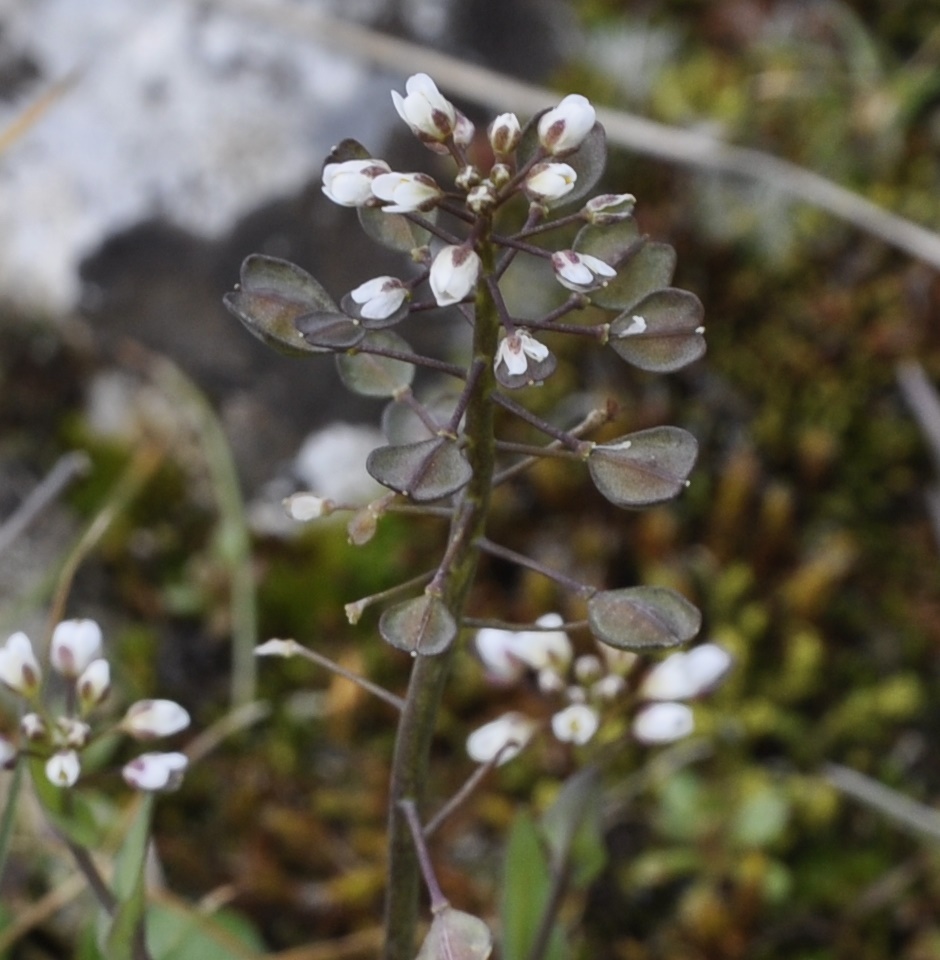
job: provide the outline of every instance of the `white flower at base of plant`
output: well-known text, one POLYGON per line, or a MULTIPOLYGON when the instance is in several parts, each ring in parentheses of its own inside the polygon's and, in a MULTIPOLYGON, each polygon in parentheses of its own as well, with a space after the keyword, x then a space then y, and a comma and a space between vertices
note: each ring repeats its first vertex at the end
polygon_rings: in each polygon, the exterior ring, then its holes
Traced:
POLYGON ((351 299, 359 305, 362 317, 369 319, 385 319, 397 311, 406 298, 408 292, 401 280, 390 276, 380 276, 365 282, 350 292, 351 299))
POLYGON ((362 159, 327 164, 324 168, 322 190, 330 200, 339 205, 349 207, 362 207, 374 201, 372 190, 372 181, 378 176, 390 172, 390 167, 384 161, 372 159, 362 159))
POLYGON ((580 94, 572 94, 563 98, 557 106, 543 114, 538 123, 538 134, 540 143, 552 155, 560 155, 572 152, 578 148, 593 128, 596 118, 596 112, 589 100, 580 94))
POLYGON ((60 674, 69 678, 75 678, 100 654, 102 643, 102 635, 100 627, 95 621, 88 619, 74 619, 60 622, 54 629, 49 654, 51 666, 60 674))
POLYGON ((537 163, 524 180, 524 190, 533 200, 552 201, 560 199, 569 193, 574 187, 577 177, 577 173, 570 165, 562 163, 537 163))
POLYGON ((0 769, 6 768, 17 756, 18 752, 16 745, 6 737, 0 736, 0 769))
POLYGON ((453 105, 439 91, 435 83, 427 74, 419 73, 408 78, 405 85, 406 93, 404 97, 395 90, 391 93, 395 109, 417 137, 423 141, 441 142, 454 133, 457 122, 457 112, 453 105))
POLYGON ((669 743, 687 736, 694 731, 694 719, 691 709, 684 704, 672 702, 662 702, 649 705, 641 709, 633 719, 632 732, 635 738, 649 745, 669 743))
POLYGON ((134 789, 149 792, 165 791, 177 789, 188 765, 188 759, 184 754, 177 752, 158 753, 158 752, 142 754, 124 766, 122 770, 122 775, 126 783, 134 789))
POLYGON ((660 701, 690 699, 698 696, 714 687, 730 669, 732 662, 730 654, 716 643, 705 643, 688 651, 674 653, 654 666, 645 677, 638 692, 643 699, 660 701))
POLYGON ((513 655, 512 651, 515 635, 513 631, 496 628, 481 628, 477 633, 475 639, 475 647, 489 679, 502 684, 510 684, 520 679, 525 669, 523 662, 513 655))
POLYGON ((557 713, 553 715, 551 722, 552 729, 556 738, 561 741, 582 745, 588 742, 597 731, 600 722, 598 713, 591 707, 583 703, 574 703, 557 713))
POLYGON ((429 283, 436 302, 440 306, 447 306, 461 302, 475 289, 482 265, 479 257, 468 244, 444 246, 437 254, 430 269, 429 283))
POLYGON ((45 766, 45 772, 48 779, 55 786, 65 788, 73 786, 78 779, 81 769, 78 755, 74 750, 58 751, 50 757, 45 766))
POLYGON ((616 271, 606 263, 598 258, 587 254, 580 254, 572 250, 562 250, 554 253, 551 258, 553 268, 557 280, 566 288, 576 292, 587 292, 605 284, 616 275, 616 271))
POLYGON ((372 181, 371 187, 374 197, 390 204, 382 208, 385 213, 406 213, 430 209, 444 194, 431 177, 423 173, 403 173, 391 172, 377 177, 372 181))
POLYGON ((297 654, 299 650, 299 645, 293 639, 281 639, 273 638, 257 646, 254 651, 255 656, 277 656, 286 658, 291 657, 297 654))
POLYGON ((131 736, 141 740, 151 739, 173 735, 189 726, 190 718, 188 712, 176 702, 164 699, 151 699, 137 702, 130 707, 121 723, 122 729, 131 736))
POLYGON ((18 631, 10 636, 0 651, 0 681, 12 690, 26 697, 30 697, 38 691, 42 676, 42 672, 30 641, 25 633, 18 631))
POLYGON ((467 739, 466 747, 469 757, 479 763, 489 763, 498 757, 498 765, 502 765, 517 756, 531 738, 536 728, 536 724, 526 716, 518 712, 509 712, 473 731, 467 739))
POLYGON ((512 334, 503 338, 498 346, 495 358, 494 367, 498 367, 500 363, 504 363, 510 375, 521 375, 527 371, 529 358, 539 363, 548 356, 549 351, 546 346, 524 331, 518 330, 512 334))

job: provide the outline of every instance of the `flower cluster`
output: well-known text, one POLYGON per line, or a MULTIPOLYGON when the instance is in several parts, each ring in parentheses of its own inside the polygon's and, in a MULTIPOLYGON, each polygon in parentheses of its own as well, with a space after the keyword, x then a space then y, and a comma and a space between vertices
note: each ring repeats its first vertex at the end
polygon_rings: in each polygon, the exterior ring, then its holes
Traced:
MULTIPOLYGON (((0 736, 0 766, 10 765, 20 753, 45 759, 45 775, 55 786, 66 788, 74 786, 81 774, 81 754, 97 736, 88 721, 91 714, 108 696, 111 684, 109 662, 102 657, 102 633, 98 624, 88 618, 61 621, 54 629, 47 664, 66 684, 64 710, 48 708, 42 695, 43 670, 27 635, 22 632, 13 633, 0 649, 0 682, 23 699, 28 706, 19 723, 20 747, 0 736)), ((179 732, 189 726, 189 715, 183 707, 170 700, 151 699, 134 702, 115 728, 142 743, 179 732)), ((131 787, 146 791, 162 791, 178 787, 187 764, 186 755, 176 752, 147 752, 124 766, 121 774, 131 787)))
MULTIPOLYGON (((634 653, 599 645, 600 655, 587 654, 576 657, 558 614, 547 614, 535 623, 544 630, 513 631, 484 627, 476 634, 476 650, 491 681, 503 685, 519 681, 526 673, 533 675, 541 693, 565 704, 551 715, 550 730, 559 741, 582 745, 590 741, 600 728, 605 709, 626 697, 635 705, 631 731, 637 740, 648 745, 669 743, 691 734, 695 721, 690 707, 682 701, 694 699, 712 690, 724 677, 732 665, 730 655, 715 643, 705 643, 687 652, 674 653, 658 663, 637 680, 639 657, 634 653)), ((516 711, 506 713, 475 730, 467 740, 468 755, 478 762, 506 762, 516 756, 538 730, 538 722, 516 711)))

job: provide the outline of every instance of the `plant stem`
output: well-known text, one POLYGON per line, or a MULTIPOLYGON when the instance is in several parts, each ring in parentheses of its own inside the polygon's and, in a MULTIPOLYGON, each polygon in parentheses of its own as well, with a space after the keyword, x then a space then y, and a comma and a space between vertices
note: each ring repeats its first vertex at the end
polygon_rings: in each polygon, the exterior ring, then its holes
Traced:
MULTIPOLYGON (((389 862, 385 912, 385 941, 382 960, 413 960, 415 953, 415 930, 417 917, 419 865, 408 824, 399 804, 411 799, 419 810, 425 793, 431 743, 443 690, 455 644, 438 656, 418 656, 412 671, 405 705, 400 717, 392 765, 389 804, 389 862)), ((481 278, 476 291, 473 351, 473 362, 481 370, 466 408, 466 457, 473 471, 471 479, 455 509, 450 528, 449 560, 440 585, 441 597, 456 620, 460 624, 464 606, 475 572, 479 555, 474 543, 484 535, 495 462, 494 418, 495 377, 493 371, 500 321, 488 284, 481 278)), ((483 223, 477 237, 476 249, 481 258, 483 278, 494 271, 494 250, 489 238, 489 223, 483 223)))

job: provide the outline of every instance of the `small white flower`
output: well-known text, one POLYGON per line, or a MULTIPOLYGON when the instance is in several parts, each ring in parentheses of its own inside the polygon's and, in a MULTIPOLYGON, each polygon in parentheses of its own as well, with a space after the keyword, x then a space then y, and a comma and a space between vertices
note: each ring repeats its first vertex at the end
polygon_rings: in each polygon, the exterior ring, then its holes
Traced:
POLYGON ((516 330, 512 335, 502 338, 498 346, 494 363, 494 367, 498 367, 500 363, 504 363, 510 375, 520 375, 526 372, 529 359, 540 362, 548 356, 549 352, 546 346, 527 333, 521 330, 516 330))
POLYGON ((473 731, 468 738, 466 746, 469 757, 479 763, 487 763, 498 757, 498 764, 502 765, 516 756, 530 740, 536 728, 535 723, 523 714, 516 712, 509 712, 473 731))
POLYGON ((457 112, 452 103, 442 96, 433 80, 426 74, 420 73, 412 76, 405 82, 406 96, 402 97, 397 91, 392 91, 392 99, 399 116, 406 122, 416 136, 424 142, 442 142, 454 133, 457 122, 457 112))
POLYGON ((476 649, 490 679, 501 684, 513 683, 521 677, 526 666, 512 652, 512 647, 515 637, 515 632, 496 628, 482 628, 477 633, 475 639, 476 649))
POLYGON ((368 319, 385 319, 397 311, 406 298, 408 292, 401 280, 390 276, 380 276, 365 282, 351 291, 350 296, 355 303, 359 304, 362 317, 368 319))
POLYGON ((17 755, 18 751, 14 743, 5 737, 0 736, 0 770, 10 765, 17 755))
POLYGON ((587 221, 596 225, 606 225, 621 222, 631 216, 635 206, 636 200, 632 194, 605 194, 594 197, 585 204, 583 215, 587 221))
POLYGON ((492 150, 497 157, 504 157, 512 153, 516 148, 521 138, 521 125, 516 115, 512 113, 505 113, 498 116, 493 120, 488 129, 488 137, 492 150))
POLYGON ((729 671, 732 661, 730 654, 717 644, 705 643, 687 652, 674 653, 655 665, 645 677, 639 689, 639 695, 644 699, 664 701, 694 698, 712 688, 729 671))
POLYGON ((568 742, 580 745, 587 743, 595 734, 599 726, 599 716, 595 710, 583 703, 574 703, 554 715, 551 721, 552 730, 557 739, 563 742, 568 742))
POLYGON ((555 669, 549 667, 545 667, 537 671, 536 677, 536 681, 539 692, 547 696, 561 694, 565 689, 566 685, 565 680, 555 669))
POLYGON ((554 108, 543 114, 538 123, 538 134, 541 145, 551 154, 557 156, 569 153, 577 149, 593 128, 596 117, 595 109, 587 98, 578 94, 572 94, 567 96, 554 108))
POLYGON ((437 254, 430 269, 429 283, 436 302, 440 307, 459 303, 475 289, 481 268, 480 258, 468 244, 444 246, 437 254))
POLYGON ((267 641, 257 646, 254 651, 256 656, 277 656, 287 658, 291 657, 297 654, 300 646, 294 640, 288 639, 278 639, 274 638, 267 641))
POLYGON ((50 757, 45 766, 45 772, 48 779, 55 786, 65 788, 73 786, 78 779, 81 769, 78 755, 74 750, 58 751, 50 757))
POLYGON ((568 194, 573 188, 577 179, 577 173, 570 165, 562 163, 537 163, 525 178, 524 187, 526 192, 533 200, 548 201, 558 200, 568 194))
POLYGON ((307 492, 298 492, 284 499, 283 505, 289 517, 295 520, 304 522, 320 518, 329 515, 332 511, 333 503, 329 500, 307 492))
POLYGON ((172 735, 188 727, 190 722, 189 714, 182 706, 173 701, 162 699, 151 699, 135 702, 128 710, 121 724, 125 732, 139 740, 145 740, 172 735))
POLYGON ((384 161, 372 159, 362 159, 327 164, 324 168, 322 191, 330 200, 339 205, 350 207, 362 207, 373 201, 372 182, 376 177, 390 172, 390 167, 384 161))
POLYGON ((57 718, 52 740, 55 746, 64 748, 82 749, 88 742, 91 735, 91 727, 86 723, 71 717, 62 717, 57 718))
POLYGON ((689 735, 694 730, 694 719, 691 709, 684 704, 672 702, 662 702, 649 705, 641 709, 634 718, 632 726, 633 735, 639 740, 647 744, 660 744, 669 743, 689 735))
POLYGON ((126 783, 134 789, 151 792, 172 790, 178 787, 188 764, 188 758, 183 754, 178 752, 156 753, 158 752, 143 754, 127 764, 122 768, 122 775, 126 783))
POLYGON ((77 680, 75 685, 80 704, 83 710, 88 710, 104 701, 110 691, 110 668, 107 660, 99 658, 94 660, 86 667, 77 680))
POLYGON ((50 650, 50 662, 53 668, 62 675, 69 678, 76 678, 100 654, 102 643, 102 635, 100 627, 95 621, 88 619, 74 619, 60 622, 54 629, 50 650))
POLYGON ((0 650, 0 681, 15 692, 27 697, 33 696, 38 690, 41 681, 42 673, 28 637, 22 632, 16 632, 7 639, 6 643, 0 650))
POLYGON ((556 278, 563 286, 576 292, 587 292, 605 284, 616 275, 616 271, 606 263, 598 258, 587 254, 579 254, 572 250, 563 250, 553 254, 551 259, 556 278))
POLYGON ((405 213, 430 209, 444 194, 430 175, 422 173, 404 173, 390 172, 376 177, 371 184, 372 193, 377 198, 390 204, 382 208, 385 213, 405 213))
POLYGON ((596 681, 591 687, 590 692, 592 697, 604 701, 611 701, 616 699, 622 695, 626 688, 626 680, 621 676, 614 673, 610 673, 596 681))
POLYGON ((34 741, 44 740, 47 735, 47 727, 43 718, 38 714, 34 712, 30 712, 23 715, 20 721, 20 730, 22 734, 27 740, 34 741))
POLYGON ((574 674, 579 683, 586 685, 590 684, 599 679, 603 673, 603 666, 599 657, 595 655, 590 654, 579 656, 574 663, 574 674))

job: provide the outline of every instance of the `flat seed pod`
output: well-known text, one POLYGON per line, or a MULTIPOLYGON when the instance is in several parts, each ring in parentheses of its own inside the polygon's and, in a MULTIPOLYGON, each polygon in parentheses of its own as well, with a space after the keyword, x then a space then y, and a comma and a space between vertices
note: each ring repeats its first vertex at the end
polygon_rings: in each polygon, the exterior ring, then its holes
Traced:
MULTIPOLYGON (((600 179, 606 164, 607 152, 605 131, 600 122, 596 122, 579 147, 575 151, 555 157, 546 156, 546 162, 564 162, 575 170, 578 179, 570 192, 558 200, 547 204, 551 208, 564 206, 581 199, 591 191, 600 179)), ((547 109, 534 115, 524 128, 518 149, 520 160, 525 161, 539 149, 538 122, 547 109)))
POLYGON ((706 348, 702 323, 704 312, 701 302, 690 292, 673 288, 668 288, 651 294, 625 311, 610 324, 609 344, 624 360, 641 369, 652 372, 671 372, 686 366, 704 355, 706 348))
MULTIPOLYGON (((413 250, 427 245, 430 238, 429 232, 413 223, 402 214, 386 213, 379 207, 359 207, 358 212, 361 225, 368 236, 381 245, 396 252, 409 253, 413 250)), ((436 218, 436 208, 419 214, 433 223, 436 218)))
POLYGON ((652 293, 670 287, 676 266, 676 252, 669 244, 645 241, 640 248, 617 269, 617 276, 611 279, 603 286, 589 294, 592 302, 601 308, 624 310, 636 304, 652 293))
POLYGON ((487 960, 491 953, 493 945, 491 933, 483 921, 472 915, 447 906, 435 915, 430 928, 423 942, 416 960, 487 960))
POLYGON ((414 366, 406 361, 368 353, 369 348, 393 351, 405 354, 414 353, 407 341, 389 330, 368 330, 358 345, 358 351, 337 355, 336 359, 338 372, 345 386, 352 391, 365 396, 378 397, 389 397, 410 386, 414 376, 414 366))
POLYGON ((306 342, 295 326, 295 321, 301 316, 316 312, 336 312, 338 307, 323 288, 310 274, 288 261, 253 253, 244 260, 241 267, 239 288, 226 294, 223 299, 225 306, 256 337, 281 352, 295 356, 303 356, 327 351, 306 342))
POLYGON ((588 457, 588 468, 595 486, 608 500, 621 507, 638 508, 670 500, 682 491, 696 459, 698 446, 694 436, 681 428, 664 426, 637 432, 610 443, 596 445, 588 457))
POLYGON ((394 605, 383 612, 379 622, 379 631, 386 641, 397 648, 414 655, 434 655, 442 652, 450 646, 457 634, 457 627, 453 616, 439 597, 425 593, 419 597, 394 605))
POLYGON ((591 631, 598 640, 618 649, 640 651, 655 648, 669 648, 688 642, 698 633, 701 625, 701 614, 695 606, 675 591, 660 587, 635 587, 597 593, 588 601, 588 620, 591 631))
POLYGON ((329 351, 344 350, 355 346, 364 336, 364 329, 357 321, 342 313, 326 312, 316 312, 300 316, 295 322, 295 326, 306 342, 316 347, 329 351))
POLYGON ((424 441, 402 445, 381 447, 374 450, 368 456, 366 464, 367 471, 380 483, 417 501, 430 501, 439 499, 455 492, 467 484, 472 476, 472 469, 455 443, 445 438, 432 438, 424 441))
POLYGON ((572 247, 576 252, 595 256, 616 269, 628 255, 638 250, 644 241, 641 236, 635 220, 630 216, 616 224, 606 225, 586 225, 578 232, 572 247))

